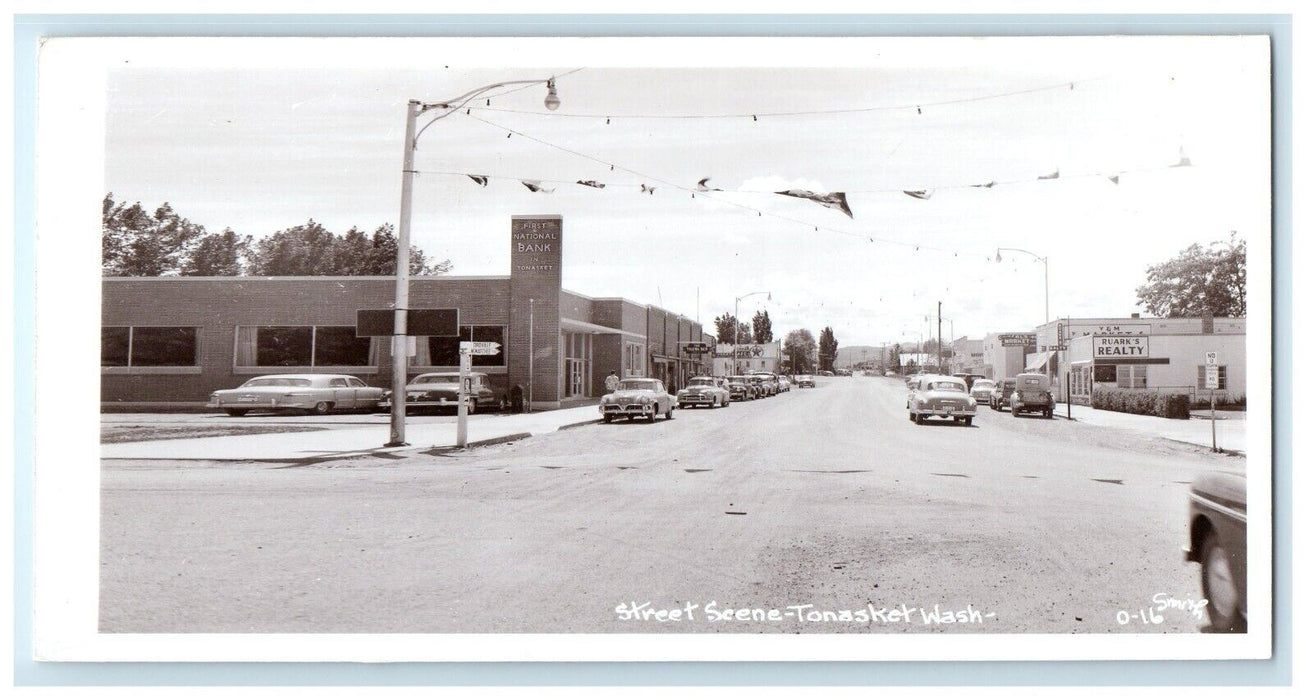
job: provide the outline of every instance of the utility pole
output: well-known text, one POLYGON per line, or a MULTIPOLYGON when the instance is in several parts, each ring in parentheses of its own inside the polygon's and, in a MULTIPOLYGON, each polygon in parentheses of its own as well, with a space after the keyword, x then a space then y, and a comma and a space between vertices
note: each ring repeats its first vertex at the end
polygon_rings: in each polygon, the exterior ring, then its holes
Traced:
POLYGON ((938 302, 937 312, 938 316, 937 325, 938 338, 937 357, 937 364, 939 373, 943 375, 943 358, 942 335, 942 324, 943 320, 942 313, 942 302, 938 302))

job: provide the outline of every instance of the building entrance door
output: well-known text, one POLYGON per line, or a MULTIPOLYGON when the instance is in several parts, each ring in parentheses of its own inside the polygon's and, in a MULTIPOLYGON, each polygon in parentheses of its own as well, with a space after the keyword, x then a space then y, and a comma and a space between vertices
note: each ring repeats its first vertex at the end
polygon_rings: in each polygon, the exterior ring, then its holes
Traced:
POLYGON ((584 361, 577 359, 569 359, 567 362, 567 396, 571 398, 581 397, 585 395, 584 372, 584 361))

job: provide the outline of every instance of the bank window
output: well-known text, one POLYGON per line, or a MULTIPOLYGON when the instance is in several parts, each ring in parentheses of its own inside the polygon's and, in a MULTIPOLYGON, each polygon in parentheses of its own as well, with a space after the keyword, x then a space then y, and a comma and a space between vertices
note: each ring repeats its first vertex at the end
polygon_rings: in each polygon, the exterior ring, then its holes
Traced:
MULTIPOLYGON (((1201 390, 1206 389, 1206 367, 1203 365, 1197 365, 1197 389, 1201 390)), ((1218 390, 1224 390, 1227 388, 1226 376, 1226 365, 1218 365, 1218 390)))
POLYGON ((193 327, 102 327, 102 367, 192 367, 197 365, 197 329, 193 327))
POLYGON ((459 345, 460 341, 493 342, 498 343, 500 347, 497 353, 492 355, 474 355, 470 363, 475 367, 505 367, 507 353, 505 326, 495 325, 486 326, 460 326, 460 337, 429 337, 426 342, 418 343, 414 364, 418 366, 451 367, 459 367, 459 345))
POLYGON ((1117 388, 1147 388, 1147 365, 1117 365, 1117 388))
POLYGON ((356 337, 354 326, 238 326, 236 336, 235 365, 241 367, 373 367, 376 363, 374 342, 368 337, 356 337))

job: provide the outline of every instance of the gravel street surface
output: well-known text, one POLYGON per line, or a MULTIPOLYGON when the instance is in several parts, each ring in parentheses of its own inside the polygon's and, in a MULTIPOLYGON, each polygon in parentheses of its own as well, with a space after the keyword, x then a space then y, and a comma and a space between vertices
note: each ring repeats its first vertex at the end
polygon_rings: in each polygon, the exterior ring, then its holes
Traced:
MULTIPOLYGON (((918 426, 908 420, 902 380, 854 377, 820 379, 818 387, 724 408, 677 410, 672 421, 595 424, 467 452, 385 454, 292 467, 250 463, 105 461, 102 476, 101 630, 108 632, 1043 632, 1199 632, 1207 621, 1178 608, 1200 598, 1197 566, 1182 561, 1188 482, 1208 468, 1243 469, 1245 460, 1114 428, 998 413, 983 406, 971 428, 941 420, 918 426)), ((287 439, 313 441, 319 433, 299 433, 287 439)))

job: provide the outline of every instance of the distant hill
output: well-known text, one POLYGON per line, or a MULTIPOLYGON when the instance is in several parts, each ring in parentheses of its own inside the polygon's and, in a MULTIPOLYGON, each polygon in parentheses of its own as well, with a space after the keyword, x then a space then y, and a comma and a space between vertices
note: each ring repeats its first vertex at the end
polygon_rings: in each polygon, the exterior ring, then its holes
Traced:
POLYGON ((881 355, 884 350, 884 346, 851 346, 847 347, 840 347, 837 352, 837 356, 835 364, 836 367, 848 367, 866 361, 878 361, 881 355), (864 358, 863 354, 864 350, 866 354, 864 358))

